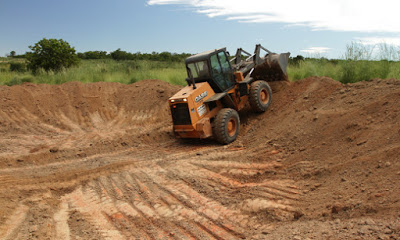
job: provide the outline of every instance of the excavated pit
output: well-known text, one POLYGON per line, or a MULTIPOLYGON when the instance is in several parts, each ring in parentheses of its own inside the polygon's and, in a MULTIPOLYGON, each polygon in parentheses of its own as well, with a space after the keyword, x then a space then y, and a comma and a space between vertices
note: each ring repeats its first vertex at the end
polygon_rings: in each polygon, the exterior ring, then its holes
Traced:
POLYGON ((0 85, 0 239, 264 239, 390 239, 400 239, 400 184, 400 80, 376 80, 347 85, 343 85, 329 78, 314 77, 295 82, 272 82, 273 102, 265 114, 254 114, 248 108, 241 112, 241 132, 236 142, 223 147, 210 140, 181 141, 173 138, 167 99, 180 89, 158 80, 147 80, 129 85, 109 83, 46 85, 26 84, 10 87, 0 85))

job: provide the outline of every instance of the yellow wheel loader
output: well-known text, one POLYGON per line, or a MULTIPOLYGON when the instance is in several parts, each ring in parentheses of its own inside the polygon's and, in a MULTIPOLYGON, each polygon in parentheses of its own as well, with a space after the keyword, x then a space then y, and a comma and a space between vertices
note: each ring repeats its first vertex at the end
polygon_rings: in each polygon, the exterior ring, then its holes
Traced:
POLYGON ((177 138, 207 138, 212 137, 222 144, 232 143, 238 136, 240 125, 239 111, 249 102, 252 109, 257 112, 265 112, 271 102, 271 89, 267 82, 274 81, 287 81, 287 74, 286 70, 290 53, 275 54, 260 45, 256 45, 254 55, 239 48, 234 57, 230 59, 229 53, 223 48, 212 50, 188 57, 185 62, 188 75, 187 82, 189 84, 169 99, 169 103, 173 122, 173 132, 177 138), (267 53, 264 57, 259 56, 262 49, 267 53))

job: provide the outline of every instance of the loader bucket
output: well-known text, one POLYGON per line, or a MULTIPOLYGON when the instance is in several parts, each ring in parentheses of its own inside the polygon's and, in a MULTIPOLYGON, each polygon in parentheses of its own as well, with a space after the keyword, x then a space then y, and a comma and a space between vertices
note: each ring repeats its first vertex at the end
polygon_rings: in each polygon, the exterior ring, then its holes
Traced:
POLYGON ((288 81, 287 69, 288 61, 290 54, 291 53, 273 54, 268 54, 263 58, 264 62, 262 63, 257 65, 251 75, 254 79, 259 80, 265 80, 269 82, 276 81, 288 81))

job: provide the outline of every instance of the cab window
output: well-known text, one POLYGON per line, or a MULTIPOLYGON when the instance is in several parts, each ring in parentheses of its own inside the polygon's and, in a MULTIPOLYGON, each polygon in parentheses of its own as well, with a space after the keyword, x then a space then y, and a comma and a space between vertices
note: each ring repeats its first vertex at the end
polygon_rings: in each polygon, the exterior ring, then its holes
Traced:
POLYGON ((225 54, 222 52, 219 53, 211 56, 210 61, 211 59, 211 73, 214 80, 221 90, 224 91, 229 88, 233 85, 233 82, 231 82, 229 77, 230 73, 230 68, 231 70, 229 63, 226 58, 225 54))
POLYGON ((223 52, 219 52, 218 55, 222 68, 222 71, 225 73, 232 71, 231 70, 230 64, 226 57, 225 53, 223 52))
POLYGON ((209 71, 208 66, 206 61, 199 61, 201 62, 192 63, 188 64, 188 68, 189 68, 192 74, 193 78, 205 78, 209 77, 209 71))

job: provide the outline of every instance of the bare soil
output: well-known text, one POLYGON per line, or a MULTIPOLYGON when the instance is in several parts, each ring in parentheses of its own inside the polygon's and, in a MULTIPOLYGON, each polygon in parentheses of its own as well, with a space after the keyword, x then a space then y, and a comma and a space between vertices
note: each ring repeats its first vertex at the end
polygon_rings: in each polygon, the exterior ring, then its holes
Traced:
POLYGON ((173 137, 167 101, 179 88, 157 80, 147 80, 129 85, 114 83, 68 83, 56 86, 28 84, 10 87, 0 85, 0 239, 400 239, 400 80, 379 80, 343 85, 329 78, 313 77, 293 83, 272 82, 273 102, 266 113, 256 114, 247 109, 241 112, 241 131, 237 141, 224 147, 211 140, 178 140, 173 137))

